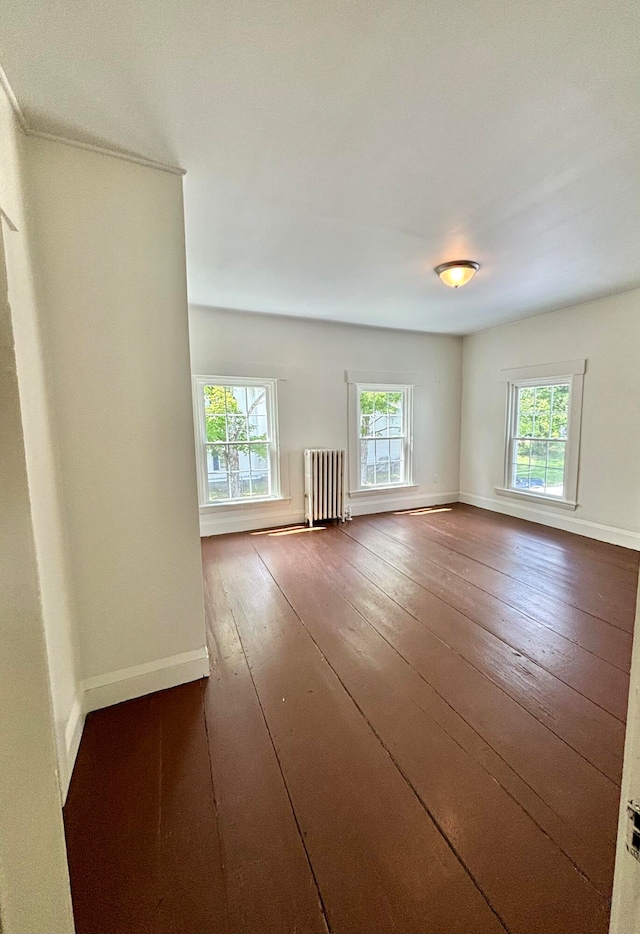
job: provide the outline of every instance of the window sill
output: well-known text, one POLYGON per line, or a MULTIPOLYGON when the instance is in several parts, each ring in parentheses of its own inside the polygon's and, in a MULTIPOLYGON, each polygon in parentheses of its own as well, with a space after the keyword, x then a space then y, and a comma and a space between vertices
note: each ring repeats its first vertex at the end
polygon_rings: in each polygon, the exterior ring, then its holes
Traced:
POLYGON ((397 484, 381 486, 375 486, 357 489, 349 492, 349 497, 356 497, 365 496, 372 493, 381 493, 399 491, 417 490, 420 486, 417 484, 413 484, 404 483, 400 484, 397 484))
POLYGON ((273 503, 290 502, 292 497, 286 496, 271 496, 250 499, 231 500, 227 500, 201 505, 199 507, 200 515, 204 515, 210 512, 228 508, 244 508, 273 503))
POLYGON ((532 493, 522 490, 509 489, 496 487, 495 491, 498 495, 510 497, 517 499, 529 501, 536 503, 554 506, 567 510, 574 511, 578 505, 577 502, 543 494, 532 493))

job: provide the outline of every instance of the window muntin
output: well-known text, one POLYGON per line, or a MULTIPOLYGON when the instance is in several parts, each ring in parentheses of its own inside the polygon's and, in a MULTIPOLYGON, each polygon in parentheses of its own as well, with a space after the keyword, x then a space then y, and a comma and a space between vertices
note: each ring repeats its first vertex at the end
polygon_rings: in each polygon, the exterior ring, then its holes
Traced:
POLYGON ((356 389, 358 410, 358 476, 360 489, 367 489, 410 484, 410 387, 386 386, 366 386, 358 385, 356 389))
POLYGON ((512 402, 513 419, 511 431, 510 450, 509 488, 514 491, 561 498, 565 498, 566 488, 567 449, 569 438, 569 421, 571 394, 571 381, 554 381, 535 384, 514 384, 512 390, 514 396, 512 402))
POLYGON ((201 506, 266 499, 278 496, 278 453, 274 380, 242 380, 199 377, 196 381, 199 446, 199 493, 201 506))

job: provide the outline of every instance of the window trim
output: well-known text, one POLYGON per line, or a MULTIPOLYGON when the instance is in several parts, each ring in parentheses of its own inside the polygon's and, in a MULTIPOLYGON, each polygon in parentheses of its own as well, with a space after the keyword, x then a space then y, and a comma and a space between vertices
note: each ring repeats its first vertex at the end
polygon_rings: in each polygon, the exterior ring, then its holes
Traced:
POLYGON ((199 375, 193 375, 193 395, 198 501, 200 511, 230 507, 242 507, 273 502, 285 499, 282 494, 280 463, 280 447, 278 417, 277 386, 278 380, 274 378, 259 378, 199 375), (271 492, 268 496, 227 499, 216 502, 207 502, 206 493, 208 488, 207 465, 203 451, 207 446, 205 415, 203 402, 205 385, 234 386, 263 386, 267 388, 266 408, 267 412, 267 422, 271 439, 268 443, 269 447, 269 461, 271 481, 271 492))
POLYGON ((506 411, 504 441, 503 485, 494 489, 500 495, 575 511, 578 505, 577 498, 584 374, 586 368, 584 359, 563 364, 553 364, 503 371, 507 385, 506 411), (511 486, 512 462, 511 450, 516 428, 518 390, 524 387, 554 385, 568 382, 570 389, 570 398, 568 415, 563 496, 559 497, 517 489, 511 486))
POLYGON ((349 426, 349 496, 357 496, 372 493, 412 489, 417 486, 413 481, 413 395, 414 385, 406 382, 396 382, 388 379, 374 382, 349 382, 348 418, 349 426), (403 440, 404 470, 404 478, 403 482, 374 485, 362 485, 361 480, 360 447, 360 391, 402 392, 404 396, 404 409, 403 413, 406 429, 403 440))

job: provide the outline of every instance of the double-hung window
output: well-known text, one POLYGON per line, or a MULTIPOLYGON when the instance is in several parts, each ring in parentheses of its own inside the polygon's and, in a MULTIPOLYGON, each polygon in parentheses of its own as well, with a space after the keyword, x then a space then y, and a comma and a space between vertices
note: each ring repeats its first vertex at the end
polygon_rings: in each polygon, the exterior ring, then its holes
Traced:
POLYGON ((194 406, 195 410, 199 498, 201 506, 247 502, 276 498, 280 495, 279 485, 276 388, 276 380, 232 379, 225 377, 196 376, 194 380, 194 406))
POLYGON ((575 506, 576 502, 580 423, 584 361, 580 372, 561 376, 552 375, 510 380, 508 384, 507 425, 504 487, 498 491, 541 498, 564 505, 575 506))
POLYGON ((355 448, 357 456, 357 489, 363 490, 409 485, 411 481, 412 387, 407 385, 379 385, 357 384, 354 389, 356 394, 358 442, 355 448))

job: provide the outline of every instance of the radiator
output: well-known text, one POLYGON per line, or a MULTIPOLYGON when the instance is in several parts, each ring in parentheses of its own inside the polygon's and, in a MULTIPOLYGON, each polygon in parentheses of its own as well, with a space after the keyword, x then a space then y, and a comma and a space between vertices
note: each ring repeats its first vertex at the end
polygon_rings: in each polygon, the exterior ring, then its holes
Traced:
POLYGON ((308 449, 304 451, 305 463, 305 519, 311 527, 315 521, 331 519, 345 520, 345 481, 346 451, 337 449, 308 449))

